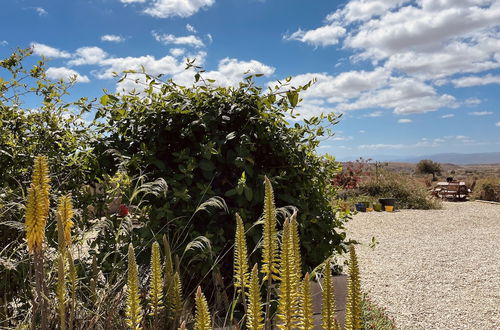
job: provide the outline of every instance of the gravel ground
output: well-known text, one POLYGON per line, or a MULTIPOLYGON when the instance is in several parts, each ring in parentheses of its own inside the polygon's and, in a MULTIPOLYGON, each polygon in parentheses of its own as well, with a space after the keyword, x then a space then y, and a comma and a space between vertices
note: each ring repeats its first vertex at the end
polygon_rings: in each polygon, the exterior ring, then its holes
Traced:
POLYGON ((380 212, 359 213, 347 224, 349 237, 363 244, 357 248, 359 258, 362 286, 376 302, 387 309, 389 315, 394 318, 400 329, 500 329, 500 206, 476 202, 464 202, 462 203, 444 203, 443 210, 404 210, 392 213, 380 212), (379 243, 373 250, 368 244, 374 236, 379 243))

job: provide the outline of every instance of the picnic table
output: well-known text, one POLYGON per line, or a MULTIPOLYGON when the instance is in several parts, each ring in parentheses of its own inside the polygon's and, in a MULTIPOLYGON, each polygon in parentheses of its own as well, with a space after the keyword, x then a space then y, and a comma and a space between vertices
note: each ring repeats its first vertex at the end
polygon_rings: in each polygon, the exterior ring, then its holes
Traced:
POLYGON ((453 181, 448 182, 438 182, 434 190, 434 195, 439 198, 451 200, 464 200, 468 197, 471 190, 466 186, 465 182, 453 181))

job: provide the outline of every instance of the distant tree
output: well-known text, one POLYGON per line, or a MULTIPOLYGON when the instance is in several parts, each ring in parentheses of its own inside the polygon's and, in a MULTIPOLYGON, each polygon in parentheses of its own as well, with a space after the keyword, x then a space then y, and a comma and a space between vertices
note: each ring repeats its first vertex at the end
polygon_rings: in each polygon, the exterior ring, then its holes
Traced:
POLYGON ((431 180, 436 181, 436 174, 440 174, 441 170, 441 166, 438 162, 434 162, 431 160, 422 160, 417 164, 416 168, 416 172, 422 174, 432 174, 433 178, 434 179, 431 180))

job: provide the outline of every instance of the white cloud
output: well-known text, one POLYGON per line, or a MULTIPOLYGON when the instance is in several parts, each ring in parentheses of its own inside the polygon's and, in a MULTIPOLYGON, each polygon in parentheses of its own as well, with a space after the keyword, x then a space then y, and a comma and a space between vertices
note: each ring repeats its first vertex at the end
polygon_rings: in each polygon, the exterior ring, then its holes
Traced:
POLYGON ((8 45, 8 42, 5 40, 0 40, 0 46, 4 46, 8 45))
POLYGON ((471 76, 459 78, 452 81, 456 88, 457 87, 463 87, 478 86, 490 84, 500 84, 500 75, 496 75, 488 74, 487 75, 480 77, 482 76, 471 76))
POLYGON ((125 39, 125 38, 121 36, 117 35, 108 35, 110 34, 101 36, 101 41, 112 42, 116 43, 120 43, 126 40, 125 39))
POLYGON ((399 123, 405 124, 406 123, 412 123, 412 120, 410 119, 399 119, 398 122, 399 123))
POLYGON ((367 132, 364 130, 359 130, 359 133, 363 133, 362 134, 367 132))
MULTIPOLYGON (((238 84, 245 75, 252 74, 262 74, 268 77, 272 75, 275 71, 275 68, 264 64, 256 60, 242 61, 232 58, 225 58, 218 62, 217 70, 204 72, 203 77, 206 79, 212 79, 216 81, 214 85, 225 86, 234 86, 238 84)), ((192 81, 192 76, 188 79, 192 81)), ((177 77, 173 77, 174 81, 177 77)))
POLYGON ((172 16, 188 17, 196 13, 203 8, 207 8, 211 6, 215 3, 215 0, 155 0, 149 7, 144 10, 144 14, 145 13, 154 17, 163 18, 174 17, 172 16))
POLYGON ((33 48, 33 51, 36 55, 43 56, 50 58, 70 58, 71 54, 65 51, 62 51, 58 49, 39 43, 31 43, 31 47, 33 48))
POLYGON ((121 3, 129 4, 132 3, 143 3, 147 0, 120 0, 121 3))
POLYGON ((108 57, 108 55, 105 51, 98 47, 81 47, 76 50, 75 54, 73 59, 68 62, 69 65, 89 65, 100 64, 104 59, 108 57))
POLYGON ((383 115, 383 112, 381 111, 374 111, 376 112, 372 112, 363 116, 364 117, 369 117, 373 118, 375 117, 379 117, 383 115))
POLYGON ((481 100, 477 98, 473 97, 474 98, 469 98, 465 100, 465 104, 470 105, 468 106, 473 106, 481 104, 481 100))
POLYGON ((478 116, 485 116, 493 114, 493 112, 485 111, 477 111, 476 112, 472 112, 468 113, 471 115, 478 116))
POLYGON ((447 119, 448 118, 452 118, 456 116, 453 114, 445 114, 447 115, 442 115, 441 118, 447 119))
POLYGON ((456 106, 455 98, 449 94, 438 95, 433 87, 415 79, 398 77, 399 78, 392 78, 387 88, 365 92, 359 98, 353 102, 345 102, 336 107, 340 110, 345 111, 372 108, 382 108, 393 109, 393 112, 397 114, 423 113, 437 110, 441 108, 456 106))
POLYGON ((186 24, 186 30, 189 32, 193 33, 197 33, 196 29, 191 25, 190 24, 186 24))
POLYGON ((203 47, 205 46, 202 40, 195 35, 183 36, 179 37, 172 34, 162 34, 152 31, 152 34, 156 41, 160 42, 166 45, 170 44, 179 45, 184 45, 191 46, 197 48, 203 47))
POLYGON ((181 56, 185 54, 186 50, 182 48, 173 48, 169 50, 169 52, 172 56, 177 57, 181 56))
POLYGON ((317 46, 327 46, 334 45, 338 43, 340 38, 346 34, 346 29, 340 26, 335 24, 324 26, 313 30, 305 31, 299 29, 295 32, 290 35, 285 35, 283 39, 290 40, 296 40, 317 46))
POLYGON ((63 67, 51 67, 47 69, 46 74, 48 78, 55 79, 61 79, 67 81, 74 78, 76 82, 85 83, 91 82, 90 81, 88 77, 84 75, 80 75, 77 71, 67 68, 63 67))
POLYGON ((495 126, 500 127, 500 122, 496 122, 495 126))
POLYGON ((48 15, 48 13, 44 8, 40 7, 33 7, 33 8, 37 13, 40 16, 44 16, 48 15))
POLYGON ((445 78, 457 74, 482 72, 500 67, 500 40, 498 34, 500 18, 500 5, 499 1, 483 0, 350 0, 340 9, 327 16, 327 22, 322 26, 309 30, 300 30, 284 38, 296 40, 318 46, 324 46, 342 43, 344 50, 349 48, 357 52, 350 60, 370 60, 373 65, 382 65, 391 71, 396 70, 423 80, 434 80, 437 87, 447 82, 445 78))

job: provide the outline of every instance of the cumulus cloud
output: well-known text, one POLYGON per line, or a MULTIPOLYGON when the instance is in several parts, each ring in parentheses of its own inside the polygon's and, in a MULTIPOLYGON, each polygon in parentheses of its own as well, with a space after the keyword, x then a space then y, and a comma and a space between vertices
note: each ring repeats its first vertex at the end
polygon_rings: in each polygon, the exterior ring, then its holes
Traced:
POLYGON ((358 149, 367 150, 389 149, 402 149, 408 147, 407 145, 403 144, 363 144, 365 145, 360 145, 359 144, 358 149))
POLYGON ((44 56, 50 58, 70 58, 71 54, 65 51, 60 50, 56 48, 51 47, 47 45, 39 43, 31 43, 31 46, 35 55, 44 56))
POLYGON ((191 25, 190 24, 186 24, 186 30, 189 32, 193 33, 197 33, 196 29, 191 25))
MULTIPOLYGON (((459 74, 482 72, 500 67, 500 41, 498 33, 500 18, 500 5, 499 1, 477 0, 350 0, 344 6, 327 16, 325 25, 309 30, 299 30, 285 38, 315 45, 327 46, 342 43, 344 49, 351 49, 357 52, 351 59, 355 61, 368 60, 375 65, 379 65, 425 80, 434 80, 438 82, 447 82, 444 78, 459 74), (338 31, 330 36, 327 32, 338 31)), ((482 79, 481 83, 497 83, 493 77, 491 82, 487 79, 482 79)), ((466 79, 461 84, 467 84, 466 79)))
MULTIPOLYGON (((232 58, 225 58, 218 62, 217 70, 209 71, 205 72, 202 76, 206 79, 210 79, 215 80, 215 85, 224 86, 236 86, 242 79, 245 75, 252 74, 262 74, 268 77, 272 75, 275 71, 275 68, 256 60, 244 61, 232 58)), ((194 83, 193 72, 185 71, 180 74, 173 77, 173 80, 182 84, 188 85, 194 83)))
POLYGON ((0 40, 0 46, 4 46, 8 45, 8 42, 5 40, 0 40))
POLYGON ((156 41, 160 42, 166 45, 170 44, 179 45, 185 45, 197 48, 200 48, 205 46, 202 40, 195 35, 181 36, 176 36, 172 34, 161 34, 153 30, 152 34, 156 41))
POLYGON ((500 127, 500 122, 496 122, 495 126, 500 127))
POLYGON ((334 45, 338 43, 340 38, 346 34, 346 29, 341 26, 334 24, 329 25, 325 26, 312 30, 306 31, 299 29, 295 32, 289 35, 285 35, 283 39, 290 40, 296 40, 317 46, 327 46, 334 45))
POLYGON ((48 78, 55 79, 61 79, 67 81, 72 80, 70 79, 75 79, 76 82, 85 83, 91 82, 90 81, 90 80, 87 76, 79 74, 77 71, 64 67, 51 67, 47 69, 46 74, 48 78))
POLYGON ((121 42, 125 41, 125 38, 119 35, 112 35, 109 34, 101 36, 101 41, 117 43, 121 43, 121 42))
POLYGON ((182 48, 173 48, 169 50, 169 52, 172 56, 177 57, 181 56, 185 54, 186 50, 182 48))
POLYGON ((145 13, 154 17, 161 18, 166 18, 175 16, 186 17, 191 16, 196 13, 203 8, 207 8, 211 6, 215 3, 215 0, 155 0, 151 5, 144 10, 144 14, 145 13))
POLYGON ((398 122, 399 123, 405 124, 406 123, 412 123, 412 120, 410 119, 399 119, 398 122))
POLYGON ((455 115, 453 114, 445 114, 447 115, 442 115, 441 118, 446 119, 455 117, 455 115))
POLYGON ((468 76, 453 80, 452 82, 455 86, 456 87, 465 87, 478 86, 490 84, 500 84, 500 75, 496 75, 488 74, 484 76, 468 76))
POLYGON ((441 108, 456 106, 455 98, 447 94, 439 95, 432 86, 428 85, 421 81, 410 78, 399 77, 397 78, 392 78, 388 87, 376 90, 371 90, 362 94, 359 98, 352 102, 345 102, 336 107, 343 111, 373 108, 381 108, 392 109, 395 114, 402 114, 421 113, 435 111, 441 108))
POLYGON ((81 47, 76 50, 75 54, 73 59, 68 62, 69 65, 90 65, 101 64, 104 59, 108 57, 108 55, 105 51, 98 47, 81 47))

